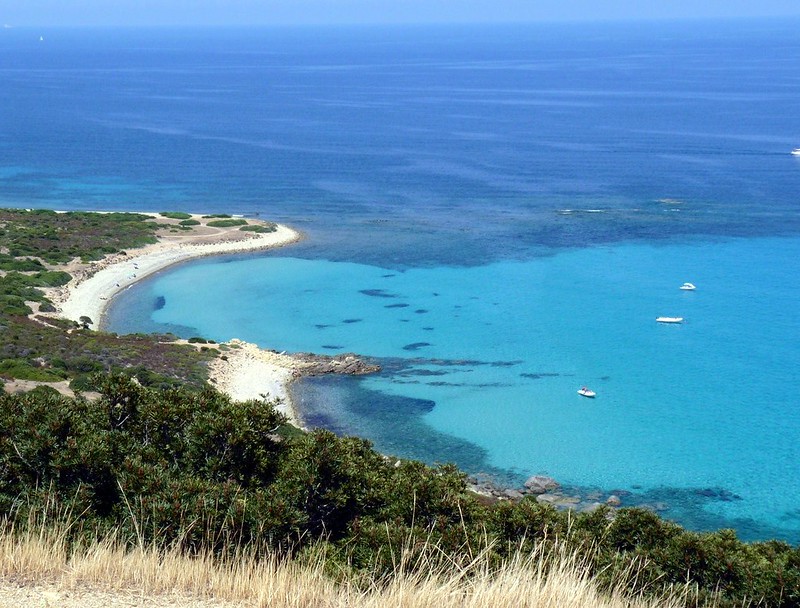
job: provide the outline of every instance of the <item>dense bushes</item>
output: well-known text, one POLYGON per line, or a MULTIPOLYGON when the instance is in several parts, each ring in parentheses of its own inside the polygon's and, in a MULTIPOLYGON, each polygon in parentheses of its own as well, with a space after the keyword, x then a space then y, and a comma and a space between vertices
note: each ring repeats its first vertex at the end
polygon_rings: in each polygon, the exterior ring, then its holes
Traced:
POLYGON ((26 302, 39 302, 45 304, 49 303, 38 287, 51 287, 64 285, 70 281, 71 277, 68 273, 59 271, 49 271, 44 270, 31 274, 22 274, 18 272, 9 272, 5 275, 0 277, 0 314, 21 316, 32 313, 26 302))
POLYGON ((212 220, 207 223, 208 226, 213 227, 217 227, 222 228, 226 227, 243 226, 248 224, 247 220, 241 219, 221 219, 217 220, 212 220))
POLYGON ((258 224, 254 224, 244 225, 239 228, 240 231, 253 232, 261 234, 264 233, 271 233, 277 231, 277 225, 273 223, 269 223, 265 225, 258 224))
POLYGON ((82 515, 74 534, 118 529, 132 541, 181 544, 186 550, 210 549, 218 553, 268 547, 294 551, 318 542, 327 542, 332 563, 348 571, 393 571, 396 550, 402 546, 413 552, 434 546, 444 565, 452 555, 468 555, 487 546, 492 560, 498 561, 520 548, 565 546, 587 555, 587 566, 600 581, 612 585, 623 571, 639 568, 639 575, 628 579, 634 591, 657 592, 667 586, 693 582, 698 588, 686 604, 711 598, 721 606, 741 606, 748 598, 772 606, 800 606, 800 550, 779 542, 742 544, 730 530, 706 534, 691 533, 644 510, 631 509, 613 511, 605 507, 585 516, 559 512, 530 498, 487 506, 466 491, 464 475, 452 466, 432 468, 417 462, 397 461, 376 453, 368 442, 354 438, 338 438, 329 432, 289 433, 284 418, 264 402, 235 403, 211 389, 193 393, 182 388, 152 390, 124 376, 98 376, 93 383, 103 396, 95 402, 65 398, 46 390, 15 396, 0 393, 0 510, 6 515, 24 518, 27 511, 49 503, 82 515))

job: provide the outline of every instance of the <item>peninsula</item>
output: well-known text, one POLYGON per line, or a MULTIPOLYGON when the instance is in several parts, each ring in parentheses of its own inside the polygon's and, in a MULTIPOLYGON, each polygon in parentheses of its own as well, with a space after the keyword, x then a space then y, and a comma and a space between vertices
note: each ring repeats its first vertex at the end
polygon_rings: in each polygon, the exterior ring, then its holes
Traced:
MULTIPOLYGON (((8 284, 24 279, 44 297, 39 301, 29 293, 20 297, 19 309, 26 308, 28 319, 39 324, 58 324, 68 320, 85 329, 105 329, 105 311, 116 295, 139 281, 173 265, 208 256, 261 251, 294 243, 303 237, 287 226, 250 218, 177 212, 145 213, 59 213, 37 210, 6 210, 0 219, 5 228, 8 243, 0 254, 5 256, 7 271, 0 268, 0 277, 8 284), (61 248, 68 253, 47 250, 54 236, 67 239, 61 248), (58 279, 40 280, 43 272, 58 275, 58 279), (77 233, 84 239, 78 244, 70 243, 77 233), (62 229, 77 221, 82 224, 62 229)), ((153 343, 169 342, 195 350, 203 357, 197 374, 234 400, 267 399, 296 426, 302 426, 291 402, 287 384, 299 376, 329 373, 359 374, 375 371, 378 367, 366 364, 352 354, 329 357, 303 353, 290 355, 260 348, 237 339, 220 345, 198 337, 190 340, 154 336, 153 343)), ((56 369, 47 357, 39 357, 42 373, 30 374, 27 369, 6 382, 9 389, 29 389, 39 385, 48 385, 70 395, 68 379, 47 377, 56 369)), ((118 367, 131 367, 130 361, 118 367)), ((165 362, 164 372, 171 366, 165 362)))

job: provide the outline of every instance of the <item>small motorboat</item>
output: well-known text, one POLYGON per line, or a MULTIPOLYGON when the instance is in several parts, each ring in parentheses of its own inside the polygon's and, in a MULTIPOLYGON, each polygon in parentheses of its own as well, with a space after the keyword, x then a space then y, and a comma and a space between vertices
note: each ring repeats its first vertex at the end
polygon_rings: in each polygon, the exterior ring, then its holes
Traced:
POLYGON ((681 290, 691 291, 696 289, 695 285, 689 282, 684 282, 680 287, 681 290))
POLYGON ((684 317, 671 317, 661 316, 656 318, 656 321, 660 323, 665 323, 678 324, 684 321, 684 317))
POLYGON ((800 148, 796 148, 792 150, 791 153, 794 156, 800 156, 800 148))
POLYGON ((579 395, 590 398, 594 398, 596 395, 596 393, 585 386, 580 388, 577 392, 579 395))

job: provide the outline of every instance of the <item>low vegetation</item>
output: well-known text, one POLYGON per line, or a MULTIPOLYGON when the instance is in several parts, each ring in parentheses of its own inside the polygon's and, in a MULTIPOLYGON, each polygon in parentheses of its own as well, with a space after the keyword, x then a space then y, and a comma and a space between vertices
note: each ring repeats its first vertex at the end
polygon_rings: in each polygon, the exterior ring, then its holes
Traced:
POLYGON ((252 224, 241 226, 238 230, 259 233, 269 233, 277 231, 277 225, 273 223, 269 223, 265 225, 257 224, 252 224))
POLYGON ((73 388, 87 390, 86 380, 90 374, 101 371, 125 371, 146 386, 166 387, 186 384, 198 390, 205 385, 207 378, 206 363, 220 353, 215 347, 202 351, 190 345, 174 344, 175 336, 134 334, 120 336, 111 333, 99 332, 78 328, 70 321, 54 322, 51 318, 40 321, 22 316, 0 316, 0 377, 55 382, 69 379, 73 388))
POLYGON ((227 227, 244 226, 248 224, 247 220, 243 219, 238 219, 230 218, 232 219, 227 219, 211 220, 206 224, 210 227, 216 227, 223 228, 227 227))
POLYGON ((0 252, 12 258, 32 257, 48 264, 64 264, 76 258, 86 261, 99 260, 106 255, 156 242, 155 232, 158 228, 148 215, 129 213, 97 213, 79 212, 61 213, 45 210, 0 209, 0 252))
POLYGON ((170 219, 187 220, 191 219, 191 214, 183 212, 160 212, 160 216, 170 219))

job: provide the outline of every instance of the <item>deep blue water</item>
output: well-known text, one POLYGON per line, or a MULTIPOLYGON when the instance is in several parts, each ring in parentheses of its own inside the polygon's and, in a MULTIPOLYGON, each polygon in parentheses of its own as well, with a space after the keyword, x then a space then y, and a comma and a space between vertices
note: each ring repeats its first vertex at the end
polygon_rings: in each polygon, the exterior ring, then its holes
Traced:
POLYGON ((183 210, 246 213, 286 222, 308 234, 305 242, 271 255, 205 261, 179 268, 129 291, 111 311, 111 328, 118 330, 164 329, 225 339, 235 336, 281 350, 354 351, 379 358, 386 370, 374 379, 313 379, 296 390, 308 422, 371 438, 381 450, 435 461, 454 460, 471 472, 485 471, 513 481, 543 471, 582 491, 624 489, 626 504, 659 504, 668 516, 701 530, 732 525, 746 538, 780 537, 800 542, 800 473, 797 463, 799 349, 797 262, 800 246, 800 161, 787 153, 800 142, 800 21, 622 25, 143 31, 1 30, 0 38, 0 204, 71 209, 183 210), (653 318, 661 314, 686 316, 683 327, 657 326, 653 318), (599 390, 595 403, 576 397, 582 383, 599 390), (211 280, 225 299, 196 289, 211 280), (687 279, 699 285, 693 294, 676 289, 687 279))

